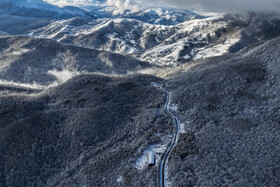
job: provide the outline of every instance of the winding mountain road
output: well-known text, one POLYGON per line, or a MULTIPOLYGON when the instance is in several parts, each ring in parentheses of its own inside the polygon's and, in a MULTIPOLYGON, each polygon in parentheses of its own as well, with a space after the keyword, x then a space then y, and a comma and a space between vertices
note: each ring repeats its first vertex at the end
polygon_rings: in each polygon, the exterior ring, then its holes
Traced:
POLYGON ((162 88, 159 88, 166 93, 166 101, 164 105, 164 108, 167 113, 173 118, 174 128, 172 140, 165 151, 160 164, 159 173, 159 186, 162 187, 167 187, 167 169, 166 169, 169 156, 172 151, 177 144, 179 135, 179 127, 180 123, 178 119, 170 110, 171 96, 172 96, 170 92, 167 91, 162 88))

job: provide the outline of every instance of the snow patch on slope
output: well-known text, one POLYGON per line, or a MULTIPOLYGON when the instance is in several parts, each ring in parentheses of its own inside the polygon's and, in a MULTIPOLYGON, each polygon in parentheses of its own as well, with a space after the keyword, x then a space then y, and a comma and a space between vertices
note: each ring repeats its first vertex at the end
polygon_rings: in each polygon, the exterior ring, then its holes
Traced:
POLYGON ((173 63, 181 59, 188 60, 197 60, 213 56, 219 56, 227 53, 230 47, 240 40, 240 36, 239 33, 224 39, 226 40, 215 45, 211 45, 209 38, 216 38, 216 30, 221 30, 226 28, 227 24, 226 22, 213 22, 214 19, 218 19, 215 17, 213 18, 209 18, 198 20, 192 20, 184 23, 177 26, 178 31, 174 32, 176 33, 163 41, 165 42, 147 51, 141 55, 141 60, 148 61, 154 64, 165 66, 172 66, 177 64, 173 63), (184 54, 184 48, 192 48, 191 51, 184 54))
POLYGON ((161 155, 163 154, 167 147, 167 144, 157 144, 149 147, 143 153, 136 161, 135 166, 135 168, 139 170, 143 170, 148 164, 148 153, 151 152, 155 153, 156 166, 160 163, 161 155))
MULTIPOLYGON (((47 88, 47 87, 39 84, 35 82, 34 82, 31 84, 24 83, 11 81, 4 80, 0 79, 0 84, 5 85, 11 85, 23 87, 27 88, 38 89, 42 89, 47 88)), ((55 86, 55 84, 49 86, 48 87, 55 86)))
POLYGON ((237 37, 238 38, 230 38, 225 41, 225 43, 212 46, 209 46, 204 48, 198 49, 194 49, 194 51, 192 52, 196 53, 194 58, 192 59, 194 60, 198 60, 203 58, 214 57, 223 55, 228 52, 230 47, 234 44, 238 42, 241 39, 237 37))

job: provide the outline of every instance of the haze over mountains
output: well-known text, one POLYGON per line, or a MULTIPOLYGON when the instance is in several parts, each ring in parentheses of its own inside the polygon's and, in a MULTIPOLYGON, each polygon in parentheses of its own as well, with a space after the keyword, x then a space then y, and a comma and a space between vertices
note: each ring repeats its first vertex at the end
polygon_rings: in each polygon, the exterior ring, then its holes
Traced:
MULTIPOLYGON (((280 81, 280 16, 270 11, 273 4, 277 10, 277 1, 268 1, 267 6, 260 8, 260 1, 255 3, 249 13, 245 8, 233 13, 213 13, 183 9, 186 5, 180 1, 174 1, 174 6, 159 7, 152 5, 160 2, 108 1, 49 1, 53 5, 41 0, 5 0, 0 2, 0 187, 31 186, 157 186, 280 186, 280 162, 279 158, 280 130, 280 81), (168 150, 177 130, 179 135, 174 148, 168 150), (165 175, 159 172, 166 154, 168 160, 165 165, 165 175), (154 165, 149 156, 153 152, 154 165)), ((211 7, 227 10, 232 1, 225 4, 216 0, 211 7)), ((197 1, 201 7, 207 6, 203 1, 197 1)), ((241 7, 244 2, 237 2, 236 7, 241 7)))

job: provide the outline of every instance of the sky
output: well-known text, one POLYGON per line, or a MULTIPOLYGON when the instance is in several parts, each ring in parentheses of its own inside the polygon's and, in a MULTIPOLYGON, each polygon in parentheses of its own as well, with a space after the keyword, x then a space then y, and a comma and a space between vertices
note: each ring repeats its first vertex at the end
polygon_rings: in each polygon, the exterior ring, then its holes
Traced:
MULTIPOLYGON (((209 11, 224 12, 246 12, 250 11, 267 12, 280 12, 280 0, 107 0, 106 3, 107 5, 114 6, 121 9, 134 9, 139 8, 145 6, 157 6, 178 8, 187 9, 197 9, 209 11)), ((61 6, 71 5, 74 6, 87 6, 96 4, 96 0, 45 0, 47 2, 61 6)))

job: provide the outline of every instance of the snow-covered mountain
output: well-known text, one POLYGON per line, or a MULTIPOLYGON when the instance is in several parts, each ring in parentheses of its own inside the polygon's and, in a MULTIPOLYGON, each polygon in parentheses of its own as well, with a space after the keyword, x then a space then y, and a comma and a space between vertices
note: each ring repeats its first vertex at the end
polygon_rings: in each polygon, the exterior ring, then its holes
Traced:
MULTIPOLYGON (((180 59, 191 60, 199 51, 193 48, 201 48, 214 43, 216 41, 218 33, 221 34, 226 31, 227 23, 226 21, 213 21, 217 18, 191 20, 174 26, 166 26, 146 23, 138 20, 125 18, 110 19, 106 18, 92 21, 80 20, 78 22, 76 17, 75 19, 55 22, 45 27, 33 31, 29 36, 53 39, 63 43, 68 43, 85 47, 109 51, 126 55, 133 55, 140 59, 145 59, 151 63, 155 64, 168 65, 176 64, 180 59), (78 24, 73 25, 73 23, 80 23, 78 24), (188 45, 191 45, 188 50, 188 45)), ((221 42, 222 46, 213 46, 222 53, 228 49, 234 42, 238 40, 238 36, 233 40, 221 42)))
POLYGON ((238 17, 233 15, 228 15, 189 20, 180 24, 168 26, 148 23, 134 19, 122 18, 104 18, 91 21, 76 18, 63 21, 57 21, 45 27, 32 31, 29 35, 33 37, 46 38, 53 39, 63 43, 68 43, 89 48, 108 51, 125 55, 132 55, 138 59, 162 66, 170 66, 214 56, 218 56, 230 52, 237 51, 252 43, 266 39, 270 39, 279 35, 280 26, 276 24, 280 21, 279 17, 272 16, 268 16, 264 19, 259 15, 246 15, 238 17))
POLYGON ((126 18, 138 20, 147 23, 162 25, 174 25, 185 22, 186 21, 194 19, 200 19, 205 17, 200 15, 199 15, 191 11, 186 10, 161 8, 147 8, 141 9, 134 11, 128 9, 123 11, 124 12, 119 12, 115 13, 116 9, 113 7, 101 7, 99 8, 93 9, 92 12, 94 12, 97 17, 102 18, 126 18))
POLYGON ((45 1, 39 0, 2 0, 0 3, 0 13, 5 14, 16 16, 31 17, 42 18, 63 19, 75 17, 80 17, 95 18, 94 15, 84 10, 77 7, 65 7, 61 8, 47 3, 45 1))
POLYGON ((87 7, 79 7, 69 6, 59 7, 48 3, 42 0, 4 0, 0 2, 0 13, 19 16, 30 17, 35 17, 40 18, 47 17, 57 19, 64 19, 76 17, 93 18, 125 18, 134 19, 148 23, 166 25, 174 25, 193 19, 201 18, 203 17, 191 11, 185 10, 172 9, 158 8, 151 8, 141 9, 134 11, 127 9, 122 12, 115 13, 117 9, 116 7, 111 7, 104 4, 102 6, 94 5, 87 7))
MULTIPOLYGON (((12 5, 19 7, 31 8, 38 9, 53 11, 58 12, 62 12, 62 10, 58 7, 47 3, 42 0, 2 0, 1 3, 1 4, 12 5)), ((9 11, 8 9, 7 11, 9 11)))
POLYGON ((47 25, 56 20, 67 19, 75 17, 81 17, 89 19, 95 19, 95 15, 77 7, 71 7, 69 6, 61 8, 47 3, 41 0, 2 0, 0 3, 0 31, 6 32, 10 34, 22 35, 31 30, 39 28, 47 25))
POLYGON ((135 19, 149 23, 163 25, 174 25, 185 22, 186 21, 196 19, 200 19, 204 17, 187 10, 169 9, 159 8, 155 8, 153 9, 145 9, 135 12, 128 12, 123 15, 119 16, 125 18, 135 19))

